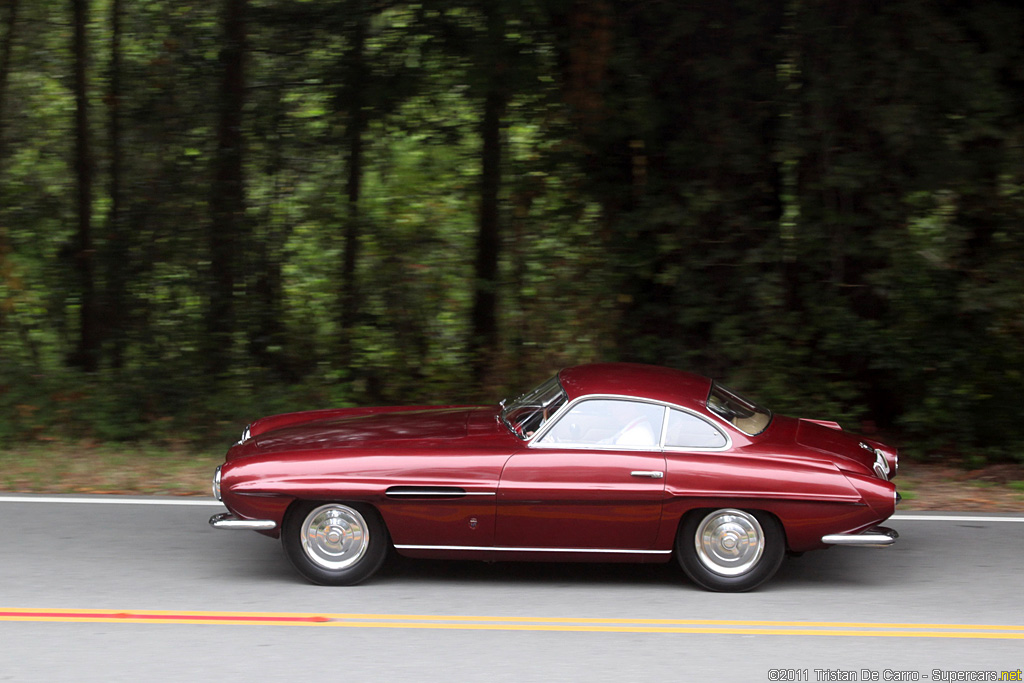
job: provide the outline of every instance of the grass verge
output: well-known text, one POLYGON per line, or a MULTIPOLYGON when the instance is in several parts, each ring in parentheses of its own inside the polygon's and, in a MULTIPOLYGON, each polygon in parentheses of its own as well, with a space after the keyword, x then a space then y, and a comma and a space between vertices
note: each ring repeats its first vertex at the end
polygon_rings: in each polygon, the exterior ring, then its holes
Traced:
POLYGON ((203 453, 146 445, 109 445, 51 443, 27 445, 0 450, 0 491, 27 493, 103 493, 165 495, 210 495, 210 484, 215 467, 223 461, 223 453, 203 453))

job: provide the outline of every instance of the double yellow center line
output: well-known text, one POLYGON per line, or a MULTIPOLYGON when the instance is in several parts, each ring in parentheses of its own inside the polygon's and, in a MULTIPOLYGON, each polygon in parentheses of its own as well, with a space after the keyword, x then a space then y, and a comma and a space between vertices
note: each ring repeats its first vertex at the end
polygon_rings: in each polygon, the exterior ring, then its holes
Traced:
POLYGON ((50 609, 0 608, 0 621, 23 622, 243 625, 498 631, 636 633, 805 636, 990 639, 1024 640, 1024 625, 1003 625, 861 622, 669 619, 632 619, 381 614, 333 613, 237 612, 198 611, 50 609))

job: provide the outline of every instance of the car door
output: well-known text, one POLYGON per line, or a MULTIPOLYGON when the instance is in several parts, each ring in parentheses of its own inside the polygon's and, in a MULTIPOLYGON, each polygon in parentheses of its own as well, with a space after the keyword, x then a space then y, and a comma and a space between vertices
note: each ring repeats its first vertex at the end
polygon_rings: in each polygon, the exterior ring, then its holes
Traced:
POLYGON ((657 535, 665 492, 665 458, 660 448, 666 409, 662 405, 614 397, 588 398, 569 407, 560 418, 507 461, 501 474, 497 496, 496 547, 503 549, 576 550, 585 549, 614 551, 651 549, 657 535))

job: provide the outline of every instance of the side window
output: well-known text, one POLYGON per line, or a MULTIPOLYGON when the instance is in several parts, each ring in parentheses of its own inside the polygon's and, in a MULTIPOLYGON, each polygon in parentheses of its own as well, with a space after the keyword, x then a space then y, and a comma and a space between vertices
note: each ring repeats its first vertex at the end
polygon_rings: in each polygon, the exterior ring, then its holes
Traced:
POLYGON ((579 403, 561 418, 538 442, 546 445, 553 444, 596 445, 619 446, 630 448, 653 448, 659 446, 665 410, 663 406, 635 401, 611 399, 591 399, 579 403))
POLYGON ((665 447, 686 448, 720 448, 727 445, 727 441, 724 435, 719 430, 703 419, 683 411, 672 409, 670 411, 665 447))

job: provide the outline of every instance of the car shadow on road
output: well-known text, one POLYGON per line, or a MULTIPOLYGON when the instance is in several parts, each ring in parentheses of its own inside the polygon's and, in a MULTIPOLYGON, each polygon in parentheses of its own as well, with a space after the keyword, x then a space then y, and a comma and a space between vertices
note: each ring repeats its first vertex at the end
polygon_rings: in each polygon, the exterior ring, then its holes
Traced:
POLYGON ((824 550, 819 550, 796 556, 787 556, 776 575, 764 588, 790 589, 806 589, 815 586, 879 588, 883 589, 897 586, 899 572, 890 571, 888 560, 894 559, 888 556, 892 551, 867 548, 831 548, 824 550))
POLYGON ((660 564, 532 562, 493 562, 411 559, 392 553, 372 581, 391 582, 441 582, 454 580, 479 584, 529 583, 538 585, 551 584, 569 584, 660 585, 677 585, 688 582, 675 562, 660 564))
MULTIPOLYGON (((677 588, 704 592, 687 578, 674 559, 664 563, 640 564, 618 563, 528 562, 487 562, 464 560, 433 560, 406 558, 392 550, 379 571, 366 583, 371 584, 419 584, 455 582, 473 585, 531 584, 537 586, 601 586, 677 588)), ((889 549, 833 548, 785 558, 777 574, 756 590, 761 591, 806 590, 813 587, 889 587, 899 573, 892 567, 898 557, 889 549)), ((270 582, 305 582, 293 569, 279 544, 269 539, 237 535, 214 555, 233 558, 223 566, 223 572, 236 577, 241 566, 249 579, 270 582)))

